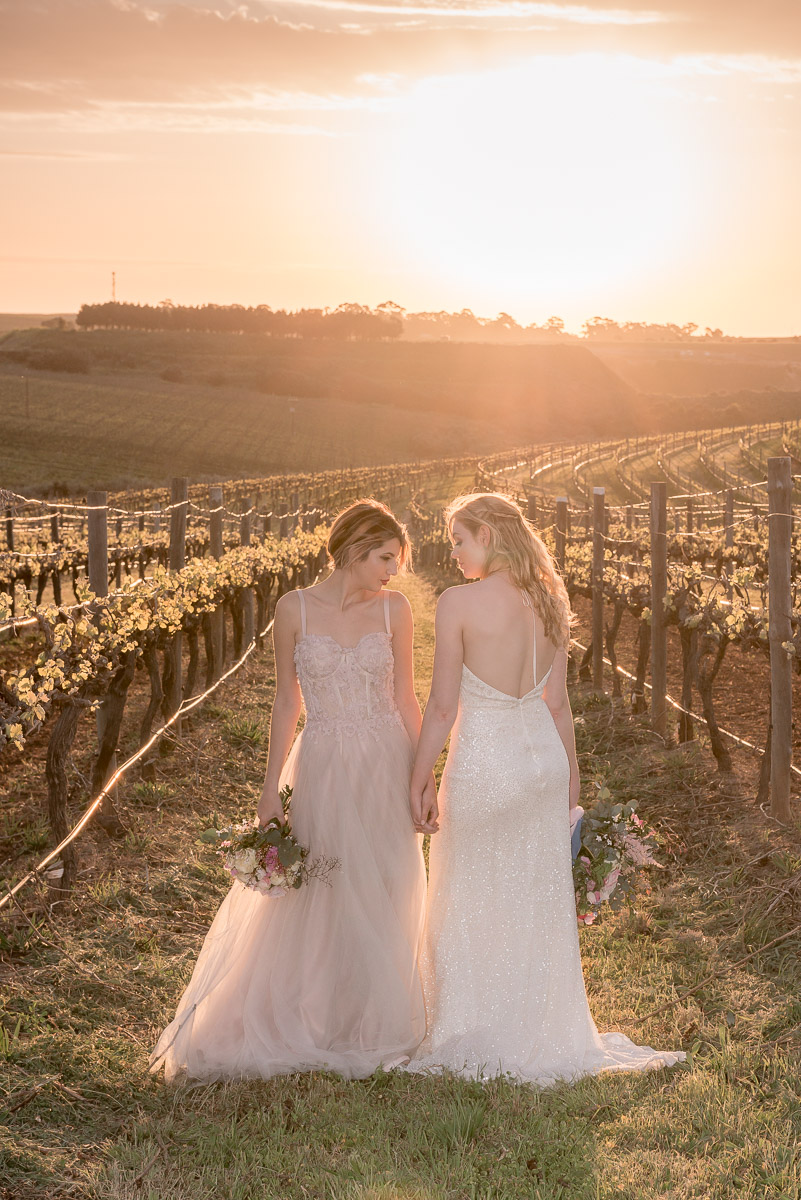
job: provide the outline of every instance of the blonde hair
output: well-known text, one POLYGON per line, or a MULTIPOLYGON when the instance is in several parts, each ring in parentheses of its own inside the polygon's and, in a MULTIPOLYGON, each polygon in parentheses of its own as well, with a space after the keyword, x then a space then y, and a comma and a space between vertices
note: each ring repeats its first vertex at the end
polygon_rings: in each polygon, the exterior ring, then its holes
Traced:
POLYGON ((411 564, 411 542, 405 525, 399 521, 386 505, 374 499, 362 499, 354 502, 335 518, 328 537, 327 550, 329 557, 336 568, 344 568, 367 557, 370 552, 394 538, 400 541, 399 569, 403 570, 411 564))
POLYGON ((516 502, 496 493, 473 493, 459 496, 446 507, 444 515, 449 531, 456 519, 475 537, 482 525, 488 528, 490 536, 486 565, 487 571, 508 569, 514 584, 529 596, 535 612, 542 619, 546 637, 560 648, 568 649, 570 627, 573 620, 567 590, 550 553, 516 502))

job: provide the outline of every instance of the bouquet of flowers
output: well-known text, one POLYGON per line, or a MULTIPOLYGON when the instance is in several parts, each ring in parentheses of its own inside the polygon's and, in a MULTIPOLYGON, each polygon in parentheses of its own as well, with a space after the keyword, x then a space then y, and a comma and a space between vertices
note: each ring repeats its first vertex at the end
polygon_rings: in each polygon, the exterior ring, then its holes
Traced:
POLYGON ((243 821, 221 830, 214 828, 206 830, 201 836, 201 841, 214 844, 226 870, 244 886, 271 897, 280 897, 314 879, 329 883, 329 875, 341 865, 337 859, 321 856, 313 860, 308 860, 308 850, 300 845, 292 835, 288 812, 292 789, 285 785, 280 794, 284 811, 284 821, 274 817, 266 826, 254 826, 250 821, 243 821))
POLYGON ((636 800, 625 804, 613 803, 609 790, 605 785, 600 788, 595 804, 581 814, 577 852, 574 856, 573 873, 579 922, 588 926, 596 920, 601 904, 608 901, 611 909, 617 910, 635 894, 631 879, 641 869, 652 866, 661 866, 652 855, 657 843, 655 834, 636 813, 636 800))

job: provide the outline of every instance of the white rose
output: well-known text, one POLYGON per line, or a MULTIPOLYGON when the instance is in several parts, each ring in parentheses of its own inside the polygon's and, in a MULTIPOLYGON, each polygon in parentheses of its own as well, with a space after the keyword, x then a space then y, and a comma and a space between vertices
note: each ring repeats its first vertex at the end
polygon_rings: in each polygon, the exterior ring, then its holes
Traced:
POLYGON ((233 866, 237 873, 243 875, 248 875, 252 873, 256 866, 257 858, 254 849, 249 849, 240 852, 234 857, 233 866))

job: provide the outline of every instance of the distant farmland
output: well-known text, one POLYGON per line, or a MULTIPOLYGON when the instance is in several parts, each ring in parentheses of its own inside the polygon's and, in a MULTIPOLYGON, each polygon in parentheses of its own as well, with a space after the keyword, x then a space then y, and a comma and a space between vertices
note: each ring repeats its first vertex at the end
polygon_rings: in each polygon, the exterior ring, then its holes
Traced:
MULTIPOLYGON (((6 434, 0 449, 0 484, 18 490, 130 486, 160 482, 177 473, 208 479, 490 452, 525 443, 558 438, 579 439, 801 414, 801 385, 779 392, 775 380, 792 385, 797 346, 790 342, 782 360, 748 361, 750 343, 728 343, 715 349, 716 364, 731 385, 741 376, 755 390, 672 397, 652 385, 680 371, 686 389, 694 360, 671 346, 497 345, 469 343, 377 343, 274 339, 254 335, 88 332, 29 329, 0 339, 0 397, 6 434)), ((712 369, 706 357, 695 377, 699 380, 712 369)))

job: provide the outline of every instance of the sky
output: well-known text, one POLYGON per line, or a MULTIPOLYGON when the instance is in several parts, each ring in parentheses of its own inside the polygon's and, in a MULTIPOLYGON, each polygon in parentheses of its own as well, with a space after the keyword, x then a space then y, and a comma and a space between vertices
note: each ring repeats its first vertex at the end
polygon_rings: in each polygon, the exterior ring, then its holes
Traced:
POLYGON ((0 312, 67 312, 111 297, 111 272, 116 271, 116 298, 136 302, 265 304, 287 309, 395 302, 410 311, 471 310, 488 318, 507 311, 523 324, 560 316, 574 332, 591 316, 716 327, 734 335, 801 335, 801 4, 798 0, 548 0, 91 0, 0 0, 0 312))

